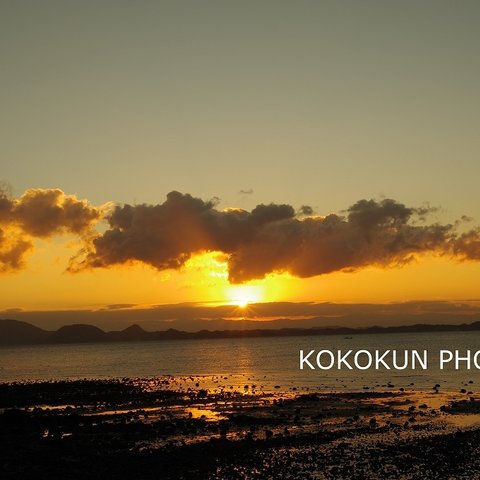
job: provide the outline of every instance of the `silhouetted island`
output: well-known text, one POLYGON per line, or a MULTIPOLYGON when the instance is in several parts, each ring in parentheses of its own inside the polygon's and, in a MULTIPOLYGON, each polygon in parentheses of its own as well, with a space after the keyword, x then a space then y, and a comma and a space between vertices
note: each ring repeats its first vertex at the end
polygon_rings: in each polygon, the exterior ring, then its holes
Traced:
POLYGON ((133 325, 123 330, 106 332, 94 325, 77 324, 64 326, 55 331, 47 331, 26 322, 8 319, 0 319, 0 345, 23 345, 46 344, 120 342, 155 341, 178 339, 199 339, 295 336, 326 335, 344 335, 348 336, 358 334, 434 332, 449 331, 480 331, 480 321, 456 325, 440 324, 420 324, 401 326, 390 326, 386 327, 376 326, 362 328, 340 327, 286 328, 276 329, 230 330, 202 330, 195 332, 189 332, 172 329, 161 331, 147 331, 138 325, 133 325))

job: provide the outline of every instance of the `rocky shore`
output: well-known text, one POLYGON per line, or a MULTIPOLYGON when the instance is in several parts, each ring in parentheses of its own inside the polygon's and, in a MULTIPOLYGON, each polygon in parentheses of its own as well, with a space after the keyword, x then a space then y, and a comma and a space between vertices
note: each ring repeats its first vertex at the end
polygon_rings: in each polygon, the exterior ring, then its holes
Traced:
POLYGON ((252 383, 233 387, 226 377, 202 377, 64 381, 0 384, 0 466, 3 479, 61 478, 66 479, 269 479, 370 479, 387 478, 410 479, 475 479, 480 478, 480 395, 476 393, 473 381, 456 392, 442 392, 437 384, 429 391, 390 387, 356 392, 330 392, 274 389, 269 392, 252 383))

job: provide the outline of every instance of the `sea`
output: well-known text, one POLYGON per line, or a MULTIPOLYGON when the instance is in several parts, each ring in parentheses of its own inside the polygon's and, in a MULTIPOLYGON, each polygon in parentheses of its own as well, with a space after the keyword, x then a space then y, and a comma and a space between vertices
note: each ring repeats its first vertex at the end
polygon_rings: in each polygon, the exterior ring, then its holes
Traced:
MULTIPOLYGON (((201 379, 202 384, 210 388, 220 385, 224 388, 245 388, 250 385, 263 390, 353 391, 389 388, 412 388, 425 389, 440 388, 450 391, 473 389, 480 384, 480 371, 473 362, 473 356, 480 348, 480 332, 424 332, 420 333, 393 333, 342 335, 320 335, 281 337, 178 340, 118 343, 67 344, 0 347, 0 382, 51 381, 67 379, 97 379, 120 378, 185 377, 201 379), (428 351, 428 369, 419 366, 402 370, 388 369, 382 365, 376 370, 374 362, 370 368, 360 369, 353 366, 353 353, 366 349, 374 358, 374 352, 396 351, 403 364, 404 350, 428 351), (354 368, 338 367, 337 362, 329 369, 320 369, 314 361, 319 350, 328 350, 334 353, 353 351, 347 359, 354 368), (466 361, 460 360, 457 370, 453 361, 440 370, 439 354, 440 350, 449 350, 464 358, 470 350, 470 370, 466 361), (306 363, 300 370, 300 349, 305 355, 314 350, 309 359, 316 368, 312 370, 306 363)), ((368 354, 361 353, 358 360, 362 367, 368 364, 368 354)), ((330 356, 324 353, 321 357, 322 366, 330 366, 330 356)), ((387 363, 391 364, 391 355, 386 355, 387 363)))

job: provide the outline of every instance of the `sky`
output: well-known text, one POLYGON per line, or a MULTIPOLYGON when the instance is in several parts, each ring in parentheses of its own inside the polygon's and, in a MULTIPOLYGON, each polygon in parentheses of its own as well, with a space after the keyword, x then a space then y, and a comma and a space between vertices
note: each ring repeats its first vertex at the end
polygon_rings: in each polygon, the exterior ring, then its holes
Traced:
POLYGON ((381 303, 426 300, 466 301, 479 298, 480 263, 478 181, 480 174, 479 150, 480 6, 477 1, 318 1, 201 1, 45 1, 1 2, 0 28, 1 94, 0 135, 0 178, 5 182, 0 202, 0 309, 53 310, 93 309, 115 304, 152 305, 185 303, 324 302, 349 303, 381 303), (373 231, 364 213, 377 218, 373 231))

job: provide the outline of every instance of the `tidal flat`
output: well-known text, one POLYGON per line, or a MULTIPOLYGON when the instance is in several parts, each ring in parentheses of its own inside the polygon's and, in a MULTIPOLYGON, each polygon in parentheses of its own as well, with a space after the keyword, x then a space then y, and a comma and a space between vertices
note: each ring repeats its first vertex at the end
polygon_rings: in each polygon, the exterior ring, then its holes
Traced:
POLYGON ((473 381, 460 385, 458 391, 442 391, 440 384, 432 385, 431 390, 399 387, 390 384, 381 388, 366 387, 361 391, 328 391, 276 387, 268 390, 246 379, 240 386, 227 376, 169 377, 0 383, 0 465, 3 479, 61 478, 66 479, 270 479, 368 479, 389 478, 408 479, 425 478, 480 479, 480 395, 473 381))

